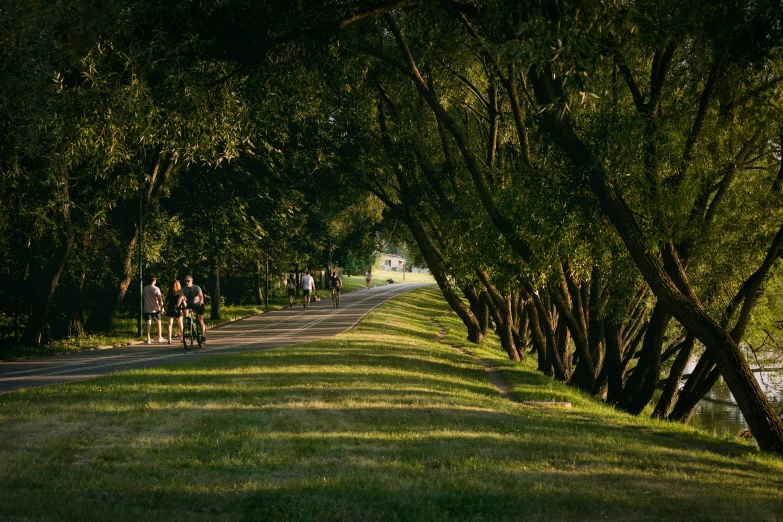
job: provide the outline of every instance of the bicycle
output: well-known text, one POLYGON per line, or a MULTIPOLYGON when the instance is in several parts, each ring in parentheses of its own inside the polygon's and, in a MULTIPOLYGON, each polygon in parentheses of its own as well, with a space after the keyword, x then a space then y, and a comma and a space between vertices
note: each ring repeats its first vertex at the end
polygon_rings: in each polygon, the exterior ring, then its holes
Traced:
POLYGON ((339 290, 333 287, 332 290, 332 295, 333 305, 335 309, 339 308, 340 304, 340 294, 339 290))
POLYGON ((185 349, 189 350, 193 347, 194 341, 198 344, 198 348, 202 348, 202 332, 200 332, 200 325, 197 319, 194 319, 193 315, 194 313, 192 308, 184 307, 182 311, 185 311, 184 324, 182 335, 182 341, 185 349))

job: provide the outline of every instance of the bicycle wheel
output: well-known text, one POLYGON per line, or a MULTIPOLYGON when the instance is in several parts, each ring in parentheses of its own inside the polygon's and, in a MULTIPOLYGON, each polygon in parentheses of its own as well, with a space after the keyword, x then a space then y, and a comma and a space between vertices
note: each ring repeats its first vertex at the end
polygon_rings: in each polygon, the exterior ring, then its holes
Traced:
POLYGON ((191 323, 189 339, 189 347, 193 349, 193 347, 197 332, 197 321, 192 320, 191 318, 191 323))
POLYGON ((340 306, 340 292, 336 293, 336 308, 339 308, 340 306))
POLYGON ((335 293, 332 294, 333 306, 335 308, 337 308, 337 294, 335 293))
POLYGON ((182 341, 183 345, 186 350, 189 350, 188 342, 189 336, 190 338, 191 321, 189 317, 185 317, 183 321, 182 341))

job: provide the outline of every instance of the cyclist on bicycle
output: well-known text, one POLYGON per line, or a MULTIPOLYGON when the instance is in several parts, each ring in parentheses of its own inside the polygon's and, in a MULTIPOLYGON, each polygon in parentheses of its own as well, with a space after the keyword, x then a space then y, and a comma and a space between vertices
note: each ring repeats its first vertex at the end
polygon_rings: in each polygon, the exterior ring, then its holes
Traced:
POLYGON ((193 284, 193 280, 192 275, 187 275, 185 279, 185 286, 182 290, 182 295, 186 298, 187 304, 186 317, 191 309, 195 312, 200 326, 201 343, 206 342, 204 316, 204 295, 202 289, 198 286, 193 284))
POLYGON ((332 297, 335 298, 335 294, 338 304, 339 302, 340 294, 342 283, 343 282, 335 270, 332 275, 329 281, 329 286, 332 291, 332 297))

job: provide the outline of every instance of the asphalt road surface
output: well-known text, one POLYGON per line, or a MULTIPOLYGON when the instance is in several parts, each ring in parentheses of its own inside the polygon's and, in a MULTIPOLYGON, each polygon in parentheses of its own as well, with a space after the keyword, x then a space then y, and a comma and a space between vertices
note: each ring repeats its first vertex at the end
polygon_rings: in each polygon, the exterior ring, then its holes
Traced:
POLYGON ((154 343, 150 345, 138 344, 122 347, 7 362, 0 362, 0 393, 24 388, 86 379, 115 372, 153 367, 197 360, 212 356, 256 350, 263 350, 323 339, 353 328, 371 310, 389 299, 426 284, 396 284, 351 292, 342 296, 340 309, 335 309, 327 291, 320 291, 323 300, 304 310, 300 298, 293 308, 287 308, 258 315, 207 331, 207 342, 203 348, 186 351, 177 338, 172 345, 154 343))

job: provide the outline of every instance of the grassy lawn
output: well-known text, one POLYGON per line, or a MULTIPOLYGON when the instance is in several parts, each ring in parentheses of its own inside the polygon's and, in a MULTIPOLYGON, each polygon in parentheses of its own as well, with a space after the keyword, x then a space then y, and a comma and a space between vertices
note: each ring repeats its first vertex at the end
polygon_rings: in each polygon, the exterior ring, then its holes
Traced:
MULTIPOLYGON (((395 283, 434 282, 434 278, 430 274, 405 273, 403 282, 403 272, 373 270, 372 287, 389 285, 390 278, 395 283)), ((347 292, 356 290, 366 288, 366 282, 363 274, 348 276, 343 275, 343 292, 347 292)))
POLYGON ((477 363, 434 338, 439 331, 427 318, 432 316, 451 331, 444 341, 461 345, 466 334, 433 286, 400 297, 378 308, 357 329, 325 341, 255 353, 217 357, 195 363, 113 375, 83 382, 0 394, 0 520, 662 520, 783 520, 783 462, 739 441, 719 439, 688 427, 628 416, 534 372, 532 359, 521 365, 507 362, 494 340, 473 352, 497 366, 518 400, 570 400, 572 409, 532 407, 502 399, 477 363))

